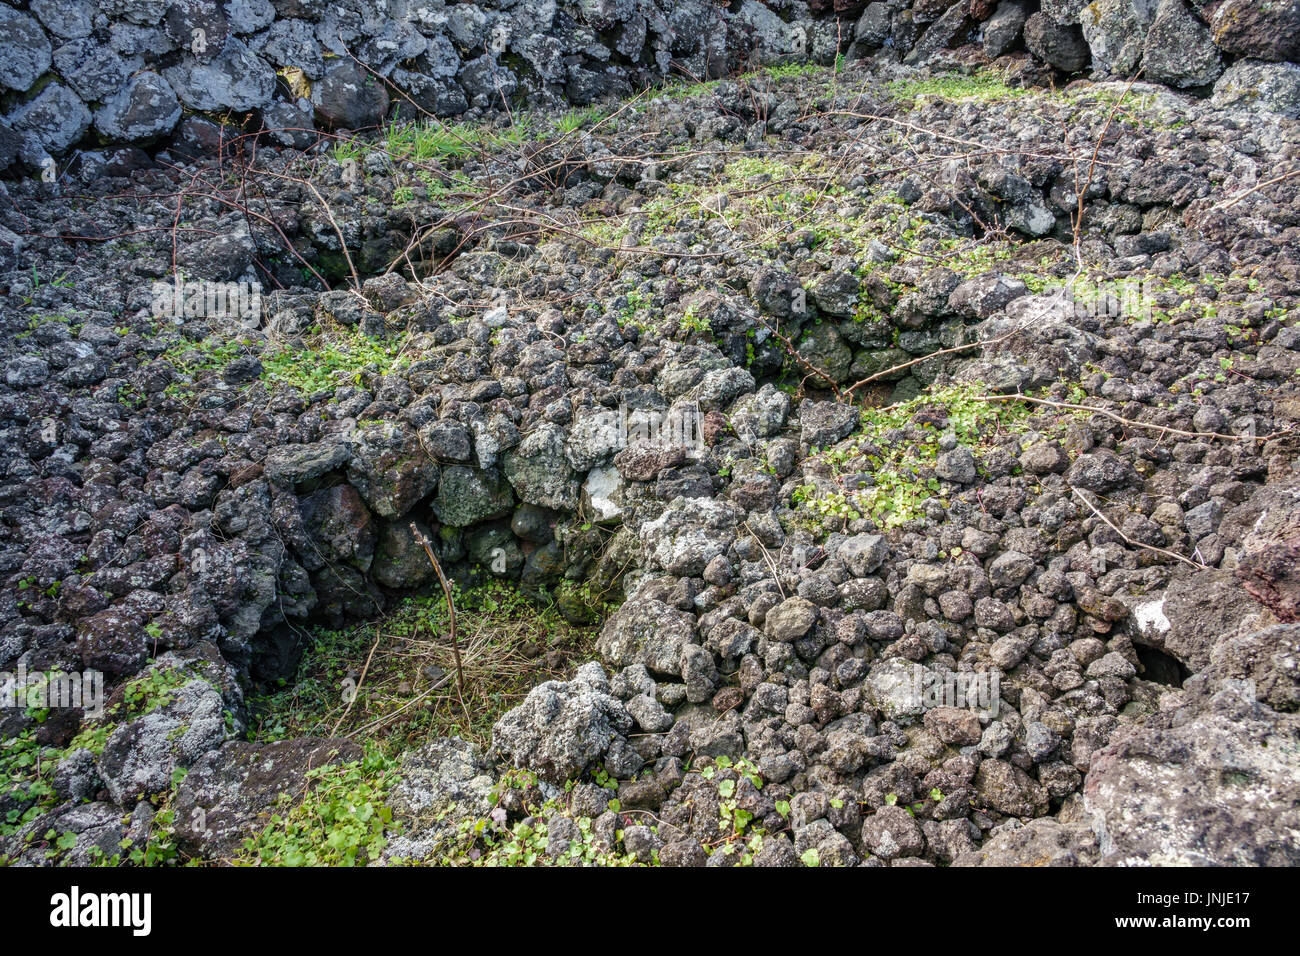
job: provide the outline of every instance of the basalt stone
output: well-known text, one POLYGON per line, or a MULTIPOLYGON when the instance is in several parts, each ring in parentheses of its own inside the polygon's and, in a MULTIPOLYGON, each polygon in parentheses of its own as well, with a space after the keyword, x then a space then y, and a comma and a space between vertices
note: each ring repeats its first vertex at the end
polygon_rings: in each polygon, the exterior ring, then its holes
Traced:
POLYGON ((1213 82, 1223 70, 1222 58, 1207 28, 1187 9, 1183 0, 1160 0, 1156 15, 1146 36, 1142 65, 1147 77, 1179 88, 1205 86, 1213 82))
POLYGON ((627 603, 606 622, 597 641, 597 651, 608 666, 620 669, 638 663, 653 673, 680 678, 682 649, 694 636, 694 625, 690 616, 657 600, 638 600, 627 603))
POLYGON ((89 36, 94 28, 94 19, 97 12, 97 6, 94 0, 30 0, 30 9, 52 35, 65 39, 79 39, 89 36))
POLYGON ((1077 72, 1087 65, 1089 58, 1089 50, 1078 27, 1074 25, 1066 26, 1056 22, 1040 12, 1029 17, 1025 23, 1024 36, 1026 47, 1038 58, 1067 73, 1077 72))
POLYGON ((565 436, 563 430, 557 426, 546 423, 528 435, 515 447, 502 455, 504 474, 522 501, 542 507, 572 511, 578 504, 580 485, 565 453, 565 436))
POLYGON ((373 517, 365 506, 358 491, 349 484, 341 484, 315 492, 301 500, 301 511, 303 524, 320 555, 330 561, 345 561, 361 571, 368 570, 373 559, 377 531, 373 517))
POLYGON ((262 106, 272 98, 275 86, 275 74, 271 67, 237 38, 229 37, 217 55, 208 60, 201 60, 189 54, 183 55, 180 63, 163 71, 164 76, 184 106, 199 111, 218 111, 223 109, 250 110, 262 106))
POLYGON ((1210 709, 1197 712, 1188 708, 1157 714, 1117 735, 1111 743, 1093 756, 1085 784, 1086 805, 1106 861, 1118 865, 1294 865, 1300 858, 1300 847, 1293 822, 1300 768, 1294 743, 1300 736, 1300 716, 1278 713, 1227 688, 1216 696, 1210 709))
POLYGON ((598 664, 588 664, 581 668, 572 682, 549 681, 532 689, 522 704, 508 712, 493 726, 492 753, 512 766, 534 769, 546 780, 556 784, 575 778, 591 763, 603 757, 619 743, 625 744, 624 734, 632 729, 633 722, 620 701, 608 694, 608 685, 598 664))
POLYGON ((433 513, 442 524, 454 527, 467 527, 477 523, 510 515, 514 507, 514 495, 510 484, 496 469, 478 470, 461 465, 452 465, 442 470, 438 492, 432 502, 433 513))
POLYGON ((1144 42, 1157 10, 1158 0, 1098 0, 1081 10, 1079 21, 1083 35, 1090 49, 1095 70, 1105 74, 1126 78, 1134 73, 1142 61, 1144 42))
POLYGON ((986 56, 995 58, 1010 51, 1020 41, 1028 14, 1025 3, 1014 0, 1003 0, 983 25, 983 49, 986 56))
POLYGON ((93 39, 87 38, 74 40, 59 47, 54 53, 54 67, 73 90, 85 101, 92 102, 104 100, 120 91, 132 71, 141 65, 142 61, 138 58, 125 59, 112 50, 104 47, 93 39))
POLYGON ((299 738, 264 743, 232 740, 196 759, 177 790, 177 841, 186 851, 215 859, 232 857, 241 851, 246 840, 257 835, 265 826, 265 820, 284 795, 302 788, 308 770, 361 759, 364 755, 361 746, 352 741, 340 739, 299 738))
POLYGON ((348 468, 348 478, 372 510, 381 517, 392 518, 403 516, 435 489, 439 479, 439 467, 428 458, 415 433, 407 427, 394 427, 383 423, 357 431, 357 440, 348 468))
POLYGON ((1216 45, 1226 53, 1237 56, 1268 61, 1300 61, 1300 0, 1225 0, 1214 11, 1210 26, 1216 45))
POLYGON ((229 36, 229 29, 222 5, 215 0, 172 0, 162 21, 163 32, 180 48, 185 50, 199 62, 214 58, 220 54, 229 36))
POLYGON ((50 42, 36 21, 30 16, 6 5, 0 7, 0 86, 21 92, 30 89, 36 81, 51 66, 52 50, 50 42))
POLYGON ((814 323, 808 328, 798 345, 799 352, 814 368, 826 374, 820 380, 838 384, 844 382, 848 377, 853 358, 852 352, 845 344, 833 325, 828 322, 814 323))
POLYGON ((276 6, 269 0, 226 0, 225 7, 228 22, 231 30, 238 34, 251 34, 272 24, 277 14, 276 6))
POLYGON ((291 19, 276 20, 268 30, 254 41, 254 49, 276 66, 300 70, 309 80, 319 80, 325 73, 325 64, 321 48, 311 24, 303 19, 291 19))
POLYGON ((180 119, 181 109, 175 94, 165 80, 156 73, 145 72, 136 75, 117 93, 107 99, 95 115, 94 121, 97 130, 110 140, 130 141, 147 139, 170 132, 180 119))
POLYGON ((411 589, 431 581, 435 574, 427 555, 416 536, 417 531, 428 541, 432 536, 427 526, 416 523, 413 531, 411 521, 399 520, 384 525, 378 536, 371 571, 373 578, 383 586, 396 589, 411 589))
POLYGON ((25 134, 52 155, 61 155, 80 140, 91 126, 91 113, 80 99, 65 85, 55 82, 44 87, 36 97, 19 107, 7 117, 7 122, 15 131, 25 134))
POLYGON ((1300 67, 1293 63, 1269 63, 1242 59, 1224 71, 1215 84, 1211 103, 1222 108, 1232 107, 1270 111, 1291 119, 1300 118, 1300 67))

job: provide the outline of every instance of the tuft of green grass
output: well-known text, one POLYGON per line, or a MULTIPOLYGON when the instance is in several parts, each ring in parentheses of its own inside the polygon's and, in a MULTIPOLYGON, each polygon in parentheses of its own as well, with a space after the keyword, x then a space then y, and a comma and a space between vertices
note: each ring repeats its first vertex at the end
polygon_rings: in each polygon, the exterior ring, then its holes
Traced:
POLYGON ((308 341, 306 347, 280 346, 261 356, 263 368, 262 379, 269 383, 293 388, 307 395, 334 388, 341 384, 362 384, 366 370, 385 375, 407 364, 409 358, 403 354, 406 335, 391 342, 372 338, 357 330, 336 330, 329 333, 319 332, 308 341))
POLYGON ((953 102, 995 102, 1025 98, 1039 95, 1039 91, 1008 86, 1005 76, 992 71, 982 71, 971 75, 949 74, 919 80, 900 80, 889 83, 887 89, 891 97, 900 100, 911 100, 926 97, 933 97, 953 102))

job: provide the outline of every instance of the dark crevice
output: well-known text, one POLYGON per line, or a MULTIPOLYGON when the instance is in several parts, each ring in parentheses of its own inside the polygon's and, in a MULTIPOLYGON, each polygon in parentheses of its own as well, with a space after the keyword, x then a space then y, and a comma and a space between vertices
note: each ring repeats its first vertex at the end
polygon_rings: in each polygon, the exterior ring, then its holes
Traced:
POLYGON ((1171 687, 1182 688, 1184 681, 1193 674, 1183 663, 1173 656, 1153 647, 1142 645, 1134 645, 1142 670, 1142 676, 1149 681, 1171 687))

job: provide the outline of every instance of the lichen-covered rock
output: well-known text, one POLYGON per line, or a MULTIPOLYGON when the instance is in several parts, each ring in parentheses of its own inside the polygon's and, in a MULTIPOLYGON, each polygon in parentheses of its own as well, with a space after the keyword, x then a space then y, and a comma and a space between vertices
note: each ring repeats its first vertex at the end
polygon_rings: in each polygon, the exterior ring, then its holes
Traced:
POLYGON ((1144 39, 1156 14, 1157 0, 1097 0, 1083 7, 1079 14, 1079 21, 1083 35, 1090 49, 1094 68, 1101 73, 1126 79, 1134 73, 1142 62, 1144 39))
POLYGON ((347 464, 351 456, 347 444, 337 440, 326 440, 320 442, 298 445, 286 445, 269 450, 263 468, 264 475, 271 481, 293 484, 314 480, 331 471, 341 469, 347 464))
POLYGON ((712 559, 725 552, 735 538, 738 515, 735 508, 727 502, 709 498, 676 498, 660 517, 643 525, 640 534, 645 552, 652 562, 669 574, 680 575, 701 574, 712 559))
POLYGON ((30 16, 9 6, 0 7, 0 82, 5 88, 22 92, 30 89, 36 81, 50 66, 52 55, 51 44, 37 22, 30 16))
POLYGON ((408 428, 383 424, 360 429, 356 434, 356 443, 348 467, 348 477, 370 509, 383 518, 400 518, 435 489, 439 479, 439 467, 429 458, 415 433, 408 428))
POLYGON ((993 831, 979 848, 959 855, 952 863, 956 866, 1085 866, 1094 864, 1098 857, 1097 836, 1087 824, 1067 824, 1049 816, 1032 820, 1022 825, 1001 825, 993 831))
POLYGON ((266 743, 232 740, 207 753, 194 762, 177 790, 175 813, 177 842, 183 851, 212 859, 227 859, 239 853, 247 839, 257 836, 268 824, 281 796, 297 793, 304 785, 307 770, 361 759, 364 750, 355 742, 341 739, 297 738, 266 743))
POLYGON ((1265 110, 1292 119, 1300 118, 1300 66, 1290 62, 1272 63, 1241 59, 1224 71, 1215 84, 1212 102, 1217 106, 1265 110))
POLYGON ((505 452, 502 457, 503 472, 522 501, 539 506, 563 510, 575 509, 579 500, 580 485, 565 453, 565 433, 562 428, 547 423, 527 435, 516 447, 505 452))
POLYGON ((920 826, 909 812, 901 806, 891 805, 882 807, 869 816, 863 825, 861 837, 863 846, 875 856, 885 860, 892 860, 899 857, 919 856, 924 848, 925 842, 920 826))
POLYGON ((383 859, 392 862, 433 861, 432 857, 459 835, 460 824, 464 821, 486 818, 493 809, 496 775, 477 747, 454 736, 431 741, 409 752, 403 757, 396 782, 388 793, 388 802, 402 830, 389 840, 383 851, 383 859))
POLYGON ((570 682, 549 681, 533 688, 521 704, 505 714, 493 727, 492 753, 513 766, 535 770, 543 779, 557 784, 577 777, 587 766, 603 757, 632 728, 633 722, 620 701, 608 694, 608 682, 598 664, 585 664, 570 682))
POLYGON ((30 139, 51 155, 61 155, 78 142, 90 127, 93 115, 71 89, 63 84, 55 82, 46 86, 32 99, 15 109, 5 120, 16 131, 27 134, 30 139))
POLYGON ((117 93, 105 101, 94 117, 96 129, 108 139, 124 141, 142 140, 171 131, 180 119, 181 109, 174 93, 164 79, 156 73, 144 72, 135 76, 117 93))
POLYGON ((111 798, 120 805, 128 806, 141 798, 168 790, 173 784, 173 770, 190 767, 198 758, 220 746, 227 736, 227 707, 221 691, 203 678, 196 676, 165 694, 166 702, 159 707, 118 727, 109 737, 98 760, 98 771, 111 798))
POLYGON ((244 110, 254 109, 270 100, 275 84, 275 74, 269 65, 237 38, 229 37, 216 56, 209 59, 200 59, 193 55, 185 55, 178 64, 164 70, 163 75, 183 105, 191 109, 209 111, 225 109, 244 110))
POLYGON ((1041 816, 1047 812, 1049 804, 1047 792, 1040 784, 1018 767, 999 759, 986 759, 980 763, 974 782, 976 798, 980 804, 992 810, 1011 816, 1025 818, 1041 816))
POLYGON ((1099 837, 1103 863, 1122 865, 1294 865, 1300 858, 1300 756, 1300 718, 1245 699, 1238 688, 1225 688, 1207 703, 1155 715, 1119 734, 1093 758, 1085 783, 1085 804, 1099 837))
POLYGON ((643 665, 651 672, 668 676, 680 676, 682 650, 693 638, 695 633, 694 622, 690 616, 657 600, 634 600, 626 603, 607 620, 597 640, 596 648, 602 660, 612 668, 622 668, 637 664, 643 665))
POLYGON ((1272 61, 1300 61, 1300 4, 1294 0, 1226 0, 1214 8, 1210 26, 1216 45, 1226 53, 1237 56, 1272 61))
POLYGON ((453 464, 442 469, 438 492, 431 505, 434 514, 442 524, 454 527, 466 527, 482 522, 508 516, 514 510, 514 496, 510 483, 495 469, 479 470, 453 464))
POLYGON ((1204 86, 1212 83, 1223 70, 1222 58, 1206 26, 1189 11, 1183 0, 1160 0, 1145 40, 1142 65, 1147 78, 1181 88, 1204 86))

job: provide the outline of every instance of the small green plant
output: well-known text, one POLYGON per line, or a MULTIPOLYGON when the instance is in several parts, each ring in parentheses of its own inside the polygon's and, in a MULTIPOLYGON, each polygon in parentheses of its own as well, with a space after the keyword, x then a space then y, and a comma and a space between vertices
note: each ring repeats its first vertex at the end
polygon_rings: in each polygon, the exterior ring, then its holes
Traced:
POLYGON ((362 760, 313 768, 307 772, 305 794, 285 793, 264 832, 246 841, 242 862, 266 866, 354 866, 376 861, 396 827, 387 794, 396 780, 396 762, 376 748, 369 749, 362 760))
MULTIPOLYGON (((1037 410, 1025 403, 981 400, 983 388, 977 383, 945 388, 887 408, 864 410, 861 430, 834 448, 813 453, 831 468, 831 482, 808 482, 795 489, 792 498, 797 513, 805 514, 814 530, 840 526, 858 517, 868 517, 886 529, 923 517, 925 502, 932 498, 942 500, 947 490, 934 474, 941 432, 952 432, 959 444, 978 450, 1009 431, 1024 430, 1037 410)), ((1055 428, 1080 413, 1060 413, 1039 430, 1055 428)))
POLYGON ((681 331, 688 334, 695 333, 707 333, 711 331, 707 320, 697 314, 693 304, 687 308, 679 321, 679 327, 681 331))
POLYGON ((1005 76, 992 71, 983 71, 971 75, 949 74, 927 79, 893 81, 888 86, 889 95, 901 100, 911 100, 926 97, 933 97, 954 102, 995 102, 1022 98, 1036 95, 1036 91, 1008 86, 1005 76))

